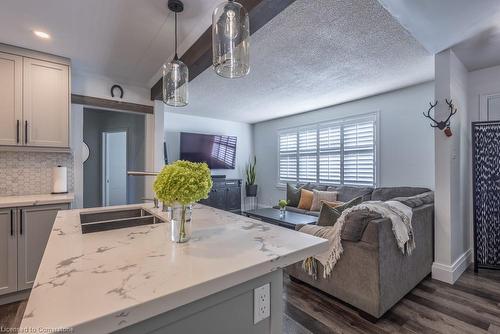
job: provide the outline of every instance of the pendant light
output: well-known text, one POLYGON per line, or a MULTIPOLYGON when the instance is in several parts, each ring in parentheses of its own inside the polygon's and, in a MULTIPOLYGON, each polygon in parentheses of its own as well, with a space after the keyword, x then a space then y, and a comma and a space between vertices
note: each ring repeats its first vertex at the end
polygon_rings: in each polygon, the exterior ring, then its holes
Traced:
POLYGON ((178 107, 182 107, 188 105, 188 88, 189 74, 188 67, 183 62, 179 60, 177 53, 177 14, 183 11, 183 3, 179 0, 168 0, 168 8, 174 13, 175 21, 175 54, 172 61, 163 65, 163 102, 169 106, 178 107))
POLYGON ((216 7, 213 13, 212 20, 213 66, 216 73, 221 76, 227 78, 237 78, 245 76, 249 73, 250 68, 249 59, 249 19, 248 14, 244 7, 239 3, 232 0, 229 0, 216 7))

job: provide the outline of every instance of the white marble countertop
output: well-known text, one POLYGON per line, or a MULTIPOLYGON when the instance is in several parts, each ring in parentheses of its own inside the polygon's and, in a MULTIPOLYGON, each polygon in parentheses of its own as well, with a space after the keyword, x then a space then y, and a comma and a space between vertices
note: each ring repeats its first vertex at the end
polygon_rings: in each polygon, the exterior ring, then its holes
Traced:
POLYGON ((0 208, 18 207, 25 206, 43 205, 65 203, 71 203, 74 199, 74 193, 68 193, 66 194, 52 194, 32 195, 10 196, 0 196, 0 208))
MULTIPOLYGON (((70 328, 77 333, 108 333, 163 313, 286 266, 323 251, 328 247, 326 240, 245 217, 197 204, 193 210, 193 238, 186 244, 177 244, 170 241, 170 223, 141 226, 102 232, 81 234, 79 213, 84 211, 90 212, 96 209, 62 211, 58 214, 31 293, 21 325, 21 332, 41 328, 70 328)), ((143 207, 155 215, 165 219, 166 215, 158 209, 153 209, 151 204, 113 207, 108 210, 143 207)))

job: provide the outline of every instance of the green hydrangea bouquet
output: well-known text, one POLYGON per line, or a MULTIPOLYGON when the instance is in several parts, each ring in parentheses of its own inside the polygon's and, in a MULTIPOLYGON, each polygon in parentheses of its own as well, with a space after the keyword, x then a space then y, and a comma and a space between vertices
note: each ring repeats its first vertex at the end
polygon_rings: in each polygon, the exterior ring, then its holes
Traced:
POLYGON ((172 240, 176 242, 185 242, 189 240, 191 233, 191 204, 207 197, 212 187, 212 180, 210 170, 206 163, 196 163, 180 160, 164 167, 155 180, 153 187, 156 197, 166 205, 172 207, 172 216, 171 220, 172 236, 172 240))
POLYGON ((180 160, 164 167, 157 177, 154 183, 154 190, 158 199, 170 205, 177 203, 183 205, 187 205, 208 197, 208 194, 212 187, 212 182, 210 170, 206 163, 196 163, 180 160))

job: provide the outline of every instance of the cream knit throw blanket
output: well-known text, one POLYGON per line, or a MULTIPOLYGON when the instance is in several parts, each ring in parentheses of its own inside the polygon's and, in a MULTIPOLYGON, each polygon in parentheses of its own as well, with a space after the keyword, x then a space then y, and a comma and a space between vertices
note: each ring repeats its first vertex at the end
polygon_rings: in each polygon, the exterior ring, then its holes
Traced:
POLYGON ((348 209, 344 210, 341 215, 333 226, 304 225, 299 231, 329 240, 329 249, 328 251, 307 259, 303 263, 303 267, 315 280, 317 277, 317 267, 314 259, 318 260, 324 267, 323 278, 329 277, 335 265, 343 252, 343 248, 341 242, 341 234, 346 218, 350 213, 367 209, 373 212, 379 213, 383 218, 389 218, 392 223, 392 228, 398 246, 404 255, 410 255, 415 247, 411 222, 412 218, 412 209, 398 201, 388 201, 384 202, 378 201, 368 201, 348 209))

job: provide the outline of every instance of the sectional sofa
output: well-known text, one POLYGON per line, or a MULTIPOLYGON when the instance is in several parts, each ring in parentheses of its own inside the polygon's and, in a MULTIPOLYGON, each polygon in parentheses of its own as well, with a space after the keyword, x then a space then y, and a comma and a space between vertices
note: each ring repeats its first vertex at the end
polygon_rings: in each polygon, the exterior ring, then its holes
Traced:
MULTIPOLYGON (((402 201, 413 208, 413 216, 412 223, 416 248, 410 256, 403 255, 396 243, 392 229, 392 222, 388 219, 375 219, 368 222, 360 240, 356 241, 342 240, 344 252, 329 278, 323 279, 323 267, 319 264, 318 280, 314 279, 303 270, 300 262, 287 267, 285 271, 289 274, 292 279, 302 281, 335 297, 357 308, 363 316, 368 317, 371 321, 379 318, 409 292, 423 279, 430 274, 433 257, 434 198, 432 192, 426 188, 403 187, 383 188, 363 188, 344 186, 328 188, 338 192, 338 201, 348 201, 355 197, 362 196, 364 200, 374 200, 385 201, 393 199, 402 201)), ((318 212, 306 212, 297 208, 287 207, 291 211, 296 211, 307 214, 318 215, 318 212)))

